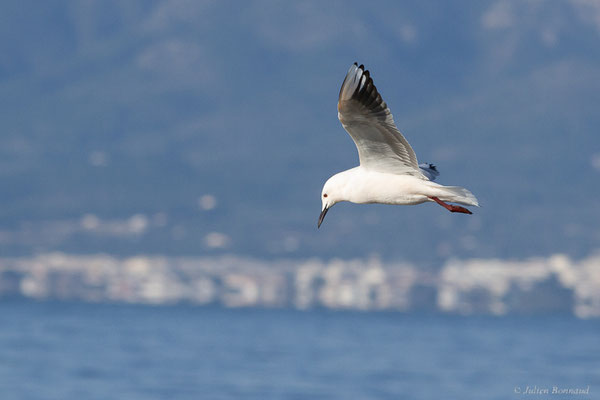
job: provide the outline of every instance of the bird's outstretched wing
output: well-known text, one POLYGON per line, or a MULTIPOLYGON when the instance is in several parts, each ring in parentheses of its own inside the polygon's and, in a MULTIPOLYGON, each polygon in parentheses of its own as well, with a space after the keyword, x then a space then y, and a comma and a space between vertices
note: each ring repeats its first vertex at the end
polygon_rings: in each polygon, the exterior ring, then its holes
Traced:
POLYGON ((427 179, 420 171, 416 156, 410 145, 395 125, 392 114, 376 88, 368 70, 365 70, 363 65, 353 64, 350 68, 341 87, 338 102, 338 118, 355 143, 359 154, 360 165, 365 168, 386 173, 407 174, 427 179))

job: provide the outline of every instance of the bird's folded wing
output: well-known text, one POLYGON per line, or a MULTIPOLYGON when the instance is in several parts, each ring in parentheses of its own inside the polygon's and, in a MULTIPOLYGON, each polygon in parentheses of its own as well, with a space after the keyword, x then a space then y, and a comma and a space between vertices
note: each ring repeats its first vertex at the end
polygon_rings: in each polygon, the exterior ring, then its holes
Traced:
POLYGON ((338 105, 338 116, 343 126, 352 138, 357 147, 361 166, 368 169, 387 173, 408 174, 426 179, 420 171, 415 153, 407 141, 396 127, 391 112, 377 90, 370 76, 369 71, 365 71, 363 65, 358 66, 355 62, 350 68, 340 90, 338 105))
POLYGON ((430 163, 420 163, 419 166, 421 173, 431 181, 434 181, 439 174, 440 174, 436 166, 430 163))

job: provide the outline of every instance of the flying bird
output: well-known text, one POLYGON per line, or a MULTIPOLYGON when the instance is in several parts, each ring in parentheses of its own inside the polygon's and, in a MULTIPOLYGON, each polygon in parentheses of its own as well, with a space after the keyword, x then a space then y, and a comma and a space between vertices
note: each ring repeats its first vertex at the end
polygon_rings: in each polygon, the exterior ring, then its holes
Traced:
POLYGON ((473 214, 466 207, 446 203, 449 202, 472 206, 479 206, 477 198, 467 189, 456 186, 446 186, 433 182, 439 173, 433 164, 419 164, 411 146, 395 125, 392 114, 374 84, 369 71, 355 63, 349 69, 340 89, 338 104, 338 118, 356 145, 361 165, 334 175, 324 184, 321 196, 322 208, 318 222, 320 227, 329 209, 338 202, 346 201, 362 204, 375 203, 399 205, 413 205, 429 202, 435 202, 451 212, 473 214))

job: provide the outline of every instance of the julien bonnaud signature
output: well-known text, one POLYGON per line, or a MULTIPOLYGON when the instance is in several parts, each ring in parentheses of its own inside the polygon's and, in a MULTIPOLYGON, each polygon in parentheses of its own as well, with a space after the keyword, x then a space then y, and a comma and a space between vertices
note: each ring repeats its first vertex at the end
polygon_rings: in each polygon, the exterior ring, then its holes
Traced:
POLYGON ((528 385, 524 387, 522 386, 517 386, 513 389, 515 394, 524 395, 536 395, 549 394, 562 395, 566 394, 575 395, 589 395, 590 391, 590 386, 588 385, 584 387, 571 387, 549 386, 539 386, 535 385, 531 386, 528 385))

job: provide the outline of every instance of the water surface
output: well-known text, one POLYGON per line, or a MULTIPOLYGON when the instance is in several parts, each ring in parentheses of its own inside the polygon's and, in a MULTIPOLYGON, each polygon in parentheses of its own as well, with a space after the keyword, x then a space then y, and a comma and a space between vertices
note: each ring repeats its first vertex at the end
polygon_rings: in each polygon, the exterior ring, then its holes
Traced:
POLYGON ((528 388, 590 387, 590 394, 575 396, 582 399, 600 398, 600 320, 576 320, 569 316, 517 317, 500 318, 353 312, 266 310, 237 310, 183 306, 166 307, 22 302, 0 302, 0 394, 2 399, 317 399, 452 399, 573 398, 568 396, 516 394, 528 388))

